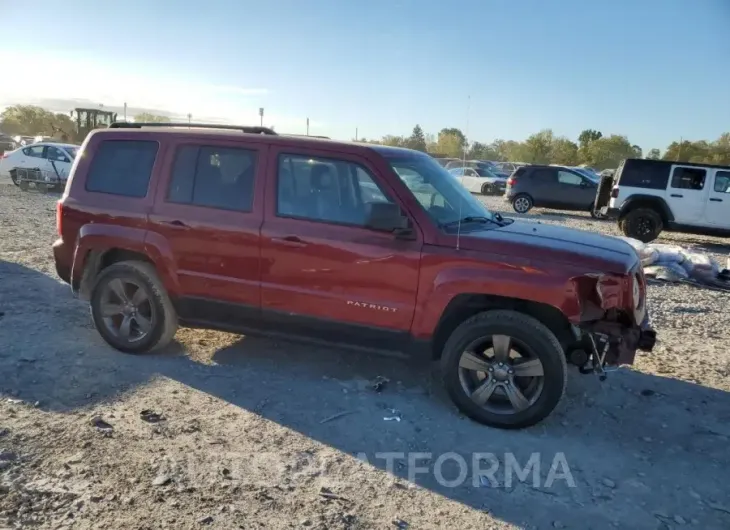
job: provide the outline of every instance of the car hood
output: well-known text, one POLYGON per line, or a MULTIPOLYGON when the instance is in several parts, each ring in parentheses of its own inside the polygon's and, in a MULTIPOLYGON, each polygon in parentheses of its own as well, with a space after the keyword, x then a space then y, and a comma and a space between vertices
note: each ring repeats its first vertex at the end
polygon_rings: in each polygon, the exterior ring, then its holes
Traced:
POLYGON ((562 262, 587 270, 620 273, 624 273, 636 264, 638 256, 634 248, 624 241, 615 237, 603 235, 588 231, 522 220, 516 220, 505 226, 477 231, 461 235, 461 246, 473 250, 480 250, 525 258, 536 261, 562 262))

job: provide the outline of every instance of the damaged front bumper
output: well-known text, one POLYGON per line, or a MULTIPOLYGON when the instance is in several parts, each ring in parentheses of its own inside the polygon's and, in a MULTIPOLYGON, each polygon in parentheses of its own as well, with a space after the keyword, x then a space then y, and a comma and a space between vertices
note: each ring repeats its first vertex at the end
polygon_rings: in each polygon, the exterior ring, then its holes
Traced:
POLYGON ((633 364, 637 351, 651 352, 656 342, 656 331, 650 326, 647 314, 641 325, 628 326, 619 322, 609 321, 597 321, 580 328, 583 335, 584 349, 587 355, 581 367, 581 371, 585 373, 597 373, 605 378, 604 367, 626 364, 633 364))

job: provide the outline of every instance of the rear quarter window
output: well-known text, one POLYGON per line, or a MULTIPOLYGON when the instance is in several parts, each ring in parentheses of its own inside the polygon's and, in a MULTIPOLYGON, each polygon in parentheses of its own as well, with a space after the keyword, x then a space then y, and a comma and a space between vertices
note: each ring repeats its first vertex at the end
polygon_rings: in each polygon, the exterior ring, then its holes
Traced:
POLYGON ((144 198, 147 194, 153 167, 159 147, 158 143, 154 141, 105 140, 99 144, 91 162, 86 181, 85 189, 90 192, 105 193, 115 195, 138 198, 144 198))
POLYGON ((652 189, 666 189, 668 182, 670 169, 671 165, 667 163, 647 160, 626 160, 621 169, 618 184, 622 186, 634 187, 652 189))

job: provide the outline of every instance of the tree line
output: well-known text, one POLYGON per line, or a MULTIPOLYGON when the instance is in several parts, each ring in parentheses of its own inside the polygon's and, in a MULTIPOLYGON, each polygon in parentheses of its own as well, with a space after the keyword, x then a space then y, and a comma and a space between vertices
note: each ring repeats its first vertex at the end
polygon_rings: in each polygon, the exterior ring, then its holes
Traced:
MULTIPOLYGON (((541 164, 557 164, 573 166, 584 164, 597 169, 615 169, 624 158, 644 158, 644 153, 640 146, 631 143, 625 135, 615 135, 604 136, 599 130, 589 129, 582 131, 576 142, 564 136, 556 136, 551 129, 542 130, 521 141, 498 139, 488 144, 477 141, 471 143, 459 128, 444 128, 436 135, 425 134, 420 126, 416 124, 410 136, 387 135, 379 140, 357 139, 355 141, 409 148, 429 153, 436 156, 499 161, 508 161, 541 164)), ((645 158, 690 162, 730 165, 730 133, 724 133, 717 140, 710 142, 705 140, 672 142, 663 153, 658 149, 652 149, 646 153, 645 158)))
MULTIPOLYGON (((715 141, 685 141, 671 143, 663 153, 658 149, 652 149, 645 154, 639 146, 631 143, 625 135, 604 135, 599 130, 585 129, 574 141, 564 136, 556 136, 551 129, 542 130, 521 141, 498 139, 488 144, 477 141, 470 142, 459 128, 443 128, 437 135, 427 134, 416 124, 410 136, 386 135, 379 140, 357 139, 355 141, 411 148, 438 156, 475 159, 546 164, 576 165, 585 164, 597 169, 616 168, 621 160, 632 157, 702 163, 730 165, 730 133, 724 133, 715 141)), ((51 112, 33 105, 17 105, 8 107, 0 113, 0 132, 10 135, 65 137, 73 138, 76 127, 72 119, 66 114, 51 112)), ((136 122, 170 122, 169 117, 147 113, 133 116, 136 122)))

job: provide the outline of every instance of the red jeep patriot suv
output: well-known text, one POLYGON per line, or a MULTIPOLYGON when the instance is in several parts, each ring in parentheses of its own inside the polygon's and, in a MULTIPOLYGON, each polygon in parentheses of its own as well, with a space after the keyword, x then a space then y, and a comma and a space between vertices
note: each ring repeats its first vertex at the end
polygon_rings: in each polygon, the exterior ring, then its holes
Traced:
POLYGON ((489 211, 429 155, 405 149, 283 135, 266 128, 115 123, 88 136, 75 162, 57 213, 58 240, 53 247, 57 272, 90 306, 94 324, 105 341, 118 350, 138 354, 166 345, 179 325, 307 339, 369 350, 419 352, 440 359, 445 386, 458 408, 474 420, 497 427, 518 428, 535 424, 550 414, 564 395, 568 362, 604 377, 604 366, 632 362, 637 349, 651 351, 656 336, 648 326, 645 280, 635 250, 617 238, 525 221, 516 221, 489 211))

